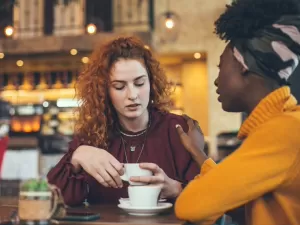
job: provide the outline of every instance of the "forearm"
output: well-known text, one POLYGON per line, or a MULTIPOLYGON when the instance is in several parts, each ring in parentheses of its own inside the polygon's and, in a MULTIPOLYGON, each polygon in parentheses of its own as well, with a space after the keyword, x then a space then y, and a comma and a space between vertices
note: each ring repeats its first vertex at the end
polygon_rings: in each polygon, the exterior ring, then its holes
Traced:
POLYGON ((79 146, 73 153, 71 157, 70 163, 72 164, 72 172, 75 174, 77 174, 82 171, 82 169, 80 161, 80 152, 84 150, 85 146, 83 145, 81 146, 79 146))
POLYGON ((172 178, 167 178, 166 183, 163 188, 162 191, 162 196, 160 197, 170 199, 175 199, 179 196, 182 191, 183 190, 182 185, 179 181, 171 179, 172 178))
POLYGON ((56 186, 60 189, 66 204, 72 206, 81 204, 87 195, 87 174, 82 170, 75 173, 73 171, 73 164, 71 163, 72 153, 70 152, 65 154, 58 164, 49 171, 47 175, 48 182, 56 186))
POLYGON ((182 191, 182 184, 179 182, 175 180, 174 181, 173 179, 171 184, 173 188, 173 193, 172 191, 171 197, 175 198, 180 195, 180 194, 182 191))
POLYGON ((201 167, 208 158, 203 152, 197 152, 199 153, 192 154, 193 159, 194 159, 200 168, 201 168, 201 167))
MULTIPOLYGON (((203 165, 201 169, 201 174, 188 185, 177 199, 175 206, 175 211, 178 218, 191 221, 205 221, 211 218, 216 218, 230 210, 241 206, 269 192, 285 182, 286 176, 285 171, 289 171, 293 164, 293 151, 291 151, 291 157, 284 156, 286 160, 271 169, 264 165, 274 165, 281 156, 276 154, 267 154, 267 152, 276 152, 277 146, 268 147, 263 145, 261 148, 257 148, 256 155, 246 147, 235 152, 232 156, 216 166, 212 170, 213 165, 213 161, 207 160, 203 165), (224 190, 220 193, 220 187, 224 190), (186 206, 194 205, 190 208, 186 206)), ((279 151, 284 152, 285 149, 279 151)))

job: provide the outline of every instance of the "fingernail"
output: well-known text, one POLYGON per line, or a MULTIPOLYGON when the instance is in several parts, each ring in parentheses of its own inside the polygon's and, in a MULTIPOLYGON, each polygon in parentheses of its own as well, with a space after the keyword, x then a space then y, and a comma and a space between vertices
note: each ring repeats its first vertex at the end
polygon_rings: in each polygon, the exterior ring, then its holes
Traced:
POLYGON ((176 128, 182 127, 178 124, 176 124, 176 128))

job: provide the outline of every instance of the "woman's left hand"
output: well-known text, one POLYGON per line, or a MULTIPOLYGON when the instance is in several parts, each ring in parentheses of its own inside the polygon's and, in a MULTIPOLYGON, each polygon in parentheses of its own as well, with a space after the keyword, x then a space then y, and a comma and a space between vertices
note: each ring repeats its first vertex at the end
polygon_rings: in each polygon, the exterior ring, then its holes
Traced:
POLYGON ((162 185, 161 198, 175 198, 179 195, 182 190, 182 188, 181 183, 168 177, 162 169, 157 165, 153 163, 140 163, 140 167, 143 169, 147 169, 152 171, 153 172, 153 176, 138 176, 132 177, 131 176, 130 181, 135 182, 141 182, 147 184, 155 184, 162 185))

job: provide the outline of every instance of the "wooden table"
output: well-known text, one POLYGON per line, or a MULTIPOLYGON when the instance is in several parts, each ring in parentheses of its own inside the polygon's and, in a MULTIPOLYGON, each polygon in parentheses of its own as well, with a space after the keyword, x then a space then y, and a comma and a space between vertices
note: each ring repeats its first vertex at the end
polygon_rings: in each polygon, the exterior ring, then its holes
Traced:
MULTIPOLYGON (((74 225, 78 224, 85 225, 121 225, 125 224, 131 225, 129 224, 140 225, 138 224, 145 225, 154 225, 158 224, 171 225, 179 225, 183 223, 176 218, 174 214, 173 209, 171 209, 166 213, 160 215, 154 216, 145 217, 133 216, 129 215, 121 209, 118 208, 117 205, 94 205, 87 208, 93 212, 100 213, 100 219, 95 221, 85 222, 69 222, 55 221, 54 225, 55 224, 70 224, 74 225)), ((0 199, 0 223, 2 219, 2 221, 9 220, 10 215, 17 210, 17 199, 0 199)), ((84 208, 81 209, 84 210, 84 208)))

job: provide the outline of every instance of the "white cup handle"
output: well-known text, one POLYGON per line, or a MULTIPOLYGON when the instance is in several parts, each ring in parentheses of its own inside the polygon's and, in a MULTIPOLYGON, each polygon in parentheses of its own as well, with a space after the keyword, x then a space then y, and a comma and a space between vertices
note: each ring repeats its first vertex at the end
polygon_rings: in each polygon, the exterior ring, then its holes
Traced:
POLYGON ((124 181, 128 181, 128 178, 126 174, 125 167, 124 170, 124 174, 121 176, 119 177, 124 181))

